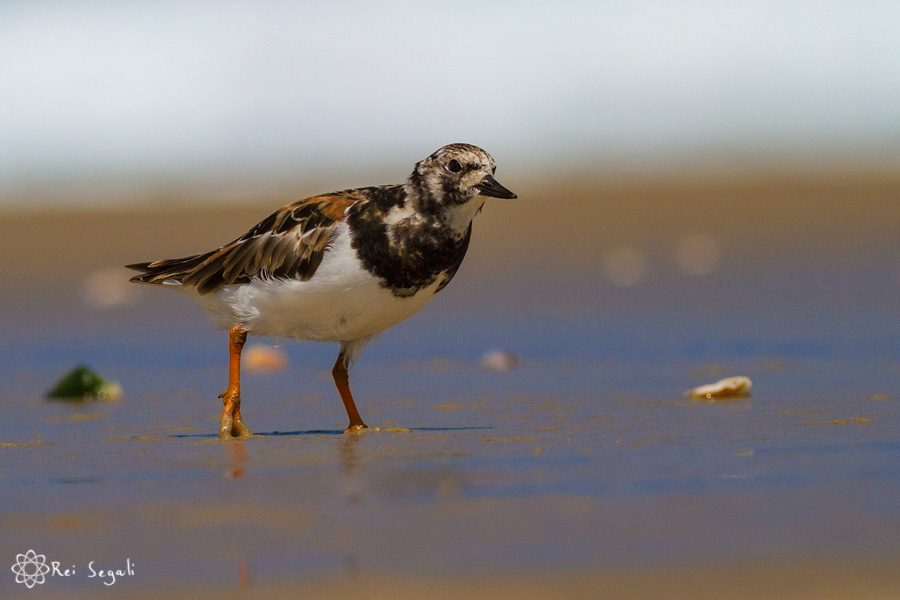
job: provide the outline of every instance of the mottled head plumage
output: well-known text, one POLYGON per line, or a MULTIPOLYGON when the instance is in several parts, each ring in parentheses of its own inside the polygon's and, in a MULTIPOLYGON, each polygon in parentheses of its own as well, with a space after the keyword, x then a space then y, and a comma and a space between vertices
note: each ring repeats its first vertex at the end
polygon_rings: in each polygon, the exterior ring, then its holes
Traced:
POLYGON ((514 194, 496 182, 493 177, 496 167, 495 160, 484 150, 472 144, 457 143, 444 146, 416 164, 407 184, 417 189, 430 199, 439 200, 441 204, 465 204, 479 194, 502 198, 516 198, 514 194))

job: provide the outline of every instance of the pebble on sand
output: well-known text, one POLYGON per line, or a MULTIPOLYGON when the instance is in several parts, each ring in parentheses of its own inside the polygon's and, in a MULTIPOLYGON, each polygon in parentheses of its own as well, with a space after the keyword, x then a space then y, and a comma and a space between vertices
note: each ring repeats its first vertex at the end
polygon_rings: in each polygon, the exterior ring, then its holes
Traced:
POLYGON ((685 392, 685 397, 699 400, 714 401, 718 399, 731 398, 740 398, 750 396, 752 385, 750 378, 745 376, 736 376, 723 379, 716 382, 699 386, 685 392))
POLYGON ((247 371, 258 374, 271 374, 284 371, 288 366, 288 358, 285 352, 277 348, 263 344, 254 344, 249 346, 243 351, 242 360, 244 366, 247 371))
POLYGON ((482 370, 497 372, 507 372, 516 368, 518 361, 516 357, 509 353, 501 351, 492 351, 485 354, 482 358, 480 363, 482 370))

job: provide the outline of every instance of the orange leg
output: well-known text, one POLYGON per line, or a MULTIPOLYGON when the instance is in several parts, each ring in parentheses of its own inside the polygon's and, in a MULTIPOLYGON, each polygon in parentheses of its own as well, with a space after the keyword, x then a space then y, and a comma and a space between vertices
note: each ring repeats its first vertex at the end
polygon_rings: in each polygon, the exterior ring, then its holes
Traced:
POLYGON ((367 428, 360 415, 356 407, 349 385, 349 379, 346 360, 342 351, 338 357, 333 368, 332 373, 336 386, 341 396, 350 421, 350 424, 344 433, 351 433, 362 429, 367 428))
POLYGON ((235 438, 245 438, 253 435, 243 422, 240 412, 240 366, 241 352, 247 337, 247 332, 236 324, 230 331, 229 348, 230 352, 228 388, 219 396, 223 399, 224 407, 221 417, 218 438, 224 440, 235 438))

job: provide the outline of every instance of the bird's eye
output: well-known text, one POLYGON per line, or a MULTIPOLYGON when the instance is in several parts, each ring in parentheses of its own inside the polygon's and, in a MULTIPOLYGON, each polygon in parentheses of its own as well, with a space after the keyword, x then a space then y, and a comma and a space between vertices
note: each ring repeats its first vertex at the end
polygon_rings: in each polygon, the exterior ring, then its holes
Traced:
POLYGON ((462 169, 460 162, 453 158, 447 165, 448 170, 453 173, 459 173, 462 169))

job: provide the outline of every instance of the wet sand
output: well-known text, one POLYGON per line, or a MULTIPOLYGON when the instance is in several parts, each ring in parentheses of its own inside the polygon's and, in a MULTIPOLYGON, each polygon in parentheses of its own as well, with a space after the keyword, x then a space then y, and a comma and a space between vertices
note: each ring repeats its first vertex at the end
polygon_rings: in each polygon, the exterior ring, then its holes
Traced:
MULTIPOLYGON (((424 598, 439 600, 460 598, 510 600, 516 599, 577 598, 613 599, 618 598, 658 598, 696 600, 727 598, 737 600, 776 598, 783 600, 832 600, 850 598, 864 598, 868 600, 888 600, 896 597, 896 591, 900 585, 900 563, 891 564, 751 565, 713 565, 697 569, 653 570, 630 572, 575 573, 560 575, 497 574, 490 577, 391 577, 366 574, 322 579, 311 579, 280 586, 249 586, 241 589, 181 590, 179 596, 195 599, 262 598, 275 600, 298 598, 319 598, 326 600, 365 596, 374 600, 424 598)), ((159 595, 138 593, 127 597, 139 600, 155 598, 159 595)))
POLYGON ((225 368, 224 338, 185 297, 141 286, 119 306, 99 307, 83 287, 90 274, 130 262, 196 253, 237 237, 291 196, 279 195, 242 207, 143 206, 136 209, 0 213, 0 296, 5 304, 0 425, 0 553, 10 565, 29 548, 77 571, 71 577, 49 576, 38 590, 28 590, 3 566, 0 596, 95 597, 100 579, 87 577, 89 561, 115 569, 131 560, 135 571, 102 588, 105 596, 139 598, 177 590, 182 597, 445 597, 890 598, 900 593, 900 321, 895 317, 900 295, 900 176, 889 173, 790 171, 694 175, 581 174, 515 185, 519 203, 491 203, 478 219, 469 256, 453 283, 433 304, 368 350, 351 375, 363 415, 374 430, 355 437, 341 435, 345 417, 328 375, 335 346, 284 344, 290 367, 276 375, 248 374, 245 383, 246 418, 258 436, 245 442, 220 443, 213 438, 225 368), (82 362, 123 384, 119 402, 47 402, 40 395, 68 368, 82 362), (740 373, 755 382, 751 398, 704 404, 681 396, 688 387, 740 373), (714 241, 718 263, 705 274, 692 274, 680 257, 685 238, 714 241), (503 374, 480 369, 480 356, 497 347, 518 356, 518 367, 503 374), (638 271, 617 271, 616 257, 638 258, 638 271))

